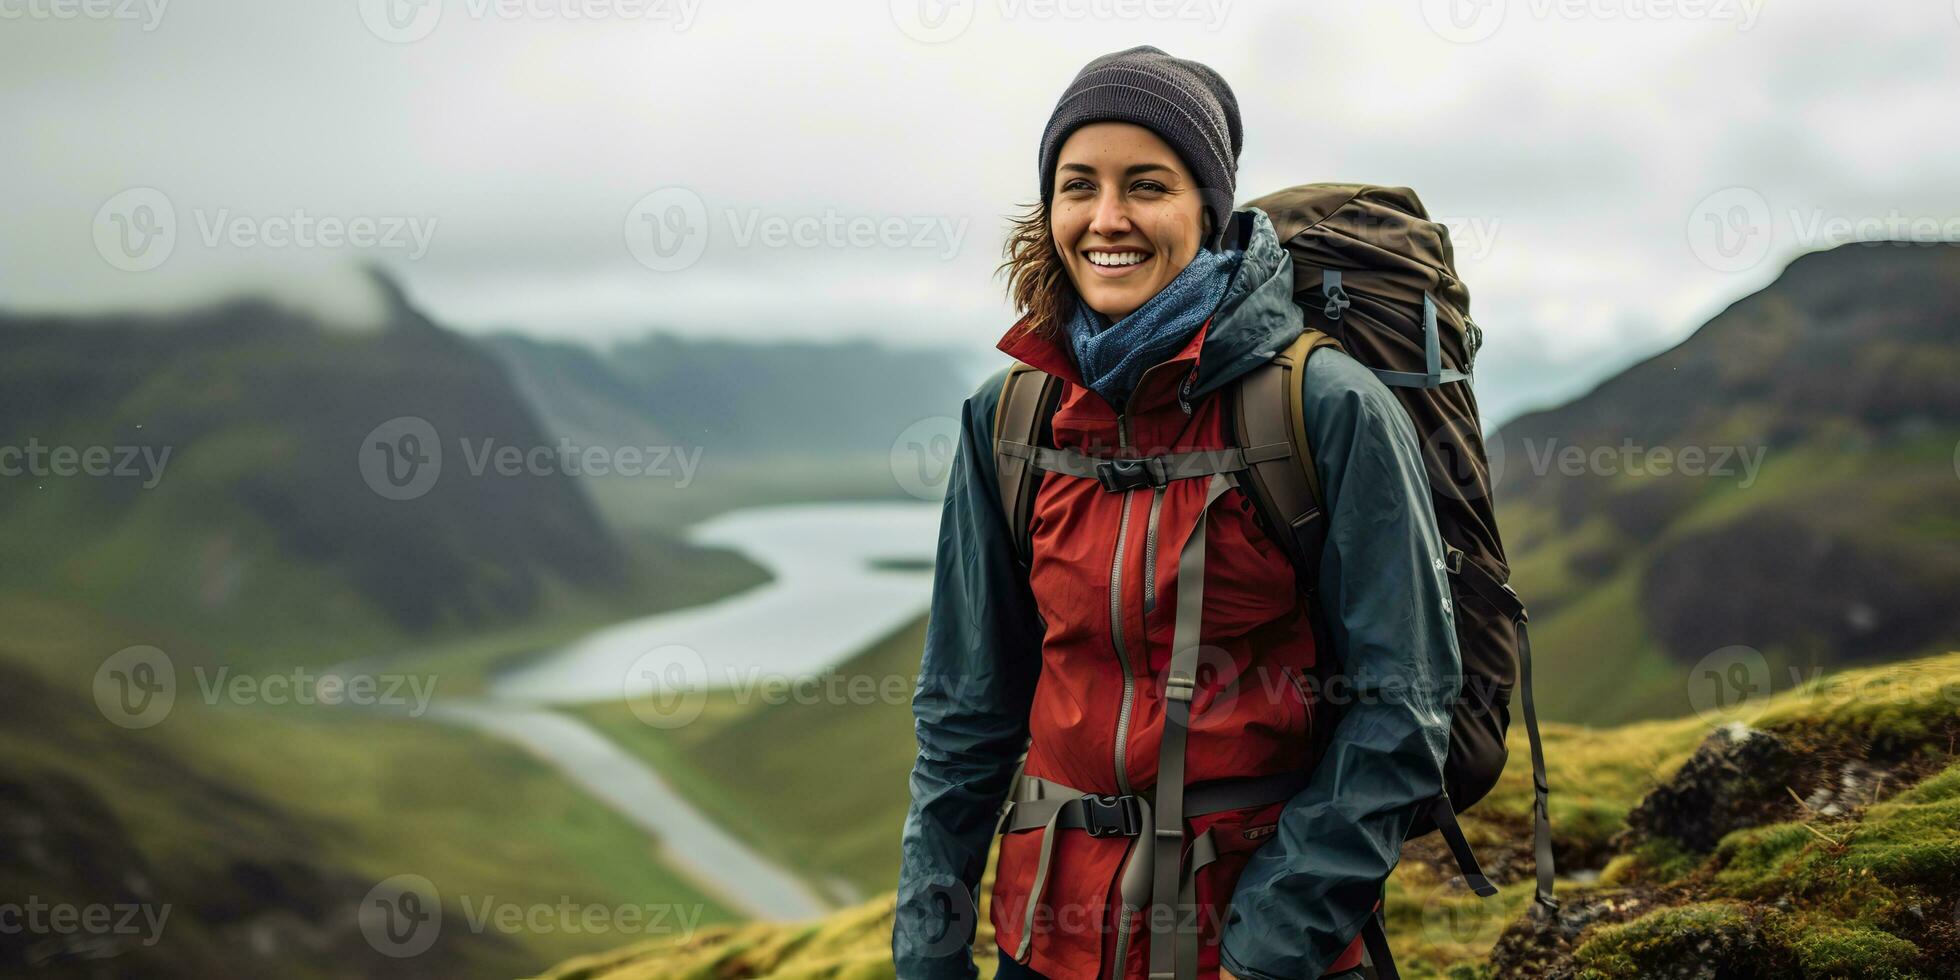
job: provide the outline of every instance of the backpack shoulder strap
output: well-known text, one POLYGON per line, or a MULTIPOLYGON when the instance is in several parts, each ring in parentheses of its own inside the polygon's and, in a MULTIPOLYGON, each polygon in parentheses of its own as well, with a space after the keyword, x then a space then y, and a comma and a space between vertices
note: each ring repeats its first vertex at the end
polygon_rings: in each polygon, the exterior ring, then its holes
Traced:
POLYGON ((999 496, 1016 553, 1023 564, 1029 563, 1031 552, 1030 530, 1032 507, 1041 472, 1032 465, 1032 448, 1041 444, 1041 436, 1060 399, 1062 381, 1025 363, 1016 363, 1007 373, 996 409, 992 437, 999 496))
POLYGON ((1322 347, 1340 348, 1339 342, 1325 332, 1309 328, 1265 364, 1250 371, 1237 383, 1233 410, 1235 435, 1240 446, 1286 444, 1292 448, 1290 454, 1250 464, 1242 481, 1272 535, 1292 559, 1303 590, 1311 593, 1316 582, 1321 551, 1326 539, 1327 523, 1305 421, 1302 388, 1307 357, 1322 347))

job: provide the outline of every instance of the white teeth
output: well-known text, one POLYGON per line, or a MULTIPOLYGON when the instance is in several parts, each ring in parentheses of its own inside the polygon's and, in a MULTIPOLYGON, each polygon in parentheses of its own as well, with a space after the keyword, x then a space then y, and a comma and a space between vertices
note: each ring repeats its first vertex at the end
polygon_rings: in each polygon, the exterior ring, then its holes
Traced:
POLYGON ((1087 254, 1092 264, 1109 267, 1126 266, 1140 263, 1146 259, 1145 253, 1137 252, 1111 253, 1099 252, 1091 252, 1087 254))

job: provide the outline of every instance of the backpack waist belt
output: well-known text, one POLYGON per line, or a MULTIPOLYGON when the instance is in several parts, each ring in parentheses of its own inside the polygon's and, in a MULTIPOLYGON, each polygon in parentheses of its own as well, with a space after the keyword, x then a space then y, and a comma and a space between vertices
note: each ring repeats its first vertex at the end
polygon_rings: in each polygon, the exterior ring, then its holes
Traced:
MULTIPOLYGON (((1157 837, 1149 795, 1098 795, 1038 777, 1017 774, 1000 813, 996 833, 1008 833, 1039 827, 1045 828, 1024 921, 1021 943, 1014 958, 1024 961, 1032 942, 1034 914, 1044 890, 1059 829, 1082 829, 1092 836, 1157 837)), ((1265 776, 1213 781, 1188 786, 1183 793, 1184 814, 1189 817, 1283 802, 1307 787, 1311 772, 1287 772, 1265 776)), ((1210 829, 1192 839, 1189 854, 1181 869, 1174 869, 1179 917, 1176 930, 1181 941, 1176 943, 1180 960, 1189 959, 1184 976, 1196 975, 1196 931, 1195 882, 1198 872, 1217 858, 1216 844, 1210 829)), ((1158 849, 1152 841, 1133 847, 1124 869, 1121 890, 1126 929, 1129 910, 1148 907, 1157 876, 1155 862, 1158 849)), ((1174 831, 1181 841, 1182 827, 1174 831)))

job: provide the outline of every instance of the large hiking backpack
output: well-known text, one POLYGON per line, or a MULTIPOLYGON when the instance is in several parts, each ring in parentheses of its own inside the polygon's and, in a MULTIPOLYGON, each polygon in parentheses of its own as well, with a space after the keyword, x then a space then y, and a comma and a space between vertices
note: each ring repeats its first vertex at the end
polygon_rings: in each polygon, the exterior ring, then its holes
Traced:
MULTIPOLYGON (((1320 183, 1290 188, 1250 202, 1265 211, 1293 260, 1295 300, 1306 310, 1307 328, 1292 345, 1234 382, 1233 427, 1239 449, 1262 447, 1240 461, 1236 476, 1270 537, 1288 551, 1303 593, 1311 602, 1327 527, 1302 416, 1300 374, 1314 350, 1336 346, 1373 371, 1398 398, 1421 441, 1436 520, 1447 550, 1455 624, 1465 676, 1453 716, 1444 794, 1420 816, 1410 837, 1440 831, 1472 890, 1487 897, 1497 890, 1481 872, 1454 816, 1489 793, 1505 765, 1510 696, 1520 683, 1534 783, 1533 828, 1539 906, 1554 910, 1547 784, 1532 693, 1526 609, 1507 583, 1509 571, 1492 509, 1491 478, 1469 376, 1482 333, 1468 315, 1468 289, 1455 272, 1449 235, 1408 188, 1320 183)), ((1019 363, 1008 374, 995 420, 995 459, 1003 506, 1021 558, 1029 557, 1029 522, 1042 467, 1036 460, 1061 393, 1061 380, 1019 363)), ((1378 916, 1362 932, 1371 965, 1378 977, 1396 976, 1378 916)), ((1337 711, 1317 712, 1316 738, 1327 738, 1338 721, 1337 711)), ((1173 707, 1165 732, 1181 749, 1183 719, 1173 707)))

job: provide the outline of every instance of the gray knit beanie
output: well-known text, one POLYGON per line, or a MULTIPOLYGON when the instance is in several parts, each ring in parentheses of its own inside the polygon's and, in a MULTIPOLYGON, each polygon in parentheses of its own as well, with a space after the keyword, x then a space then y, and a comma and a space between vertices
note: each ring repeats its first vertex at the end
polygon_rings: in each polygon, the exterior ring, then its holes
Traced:
POLYGON ((1194 176, 1213 220, 1214 242, 1225 234, 1225 221, 1234 206, 1237 161, 1243 144, 1238 106, 1232 90, 1217 72, 1198 62, 1175 58, 1152 46, 1139 46, 1093 59, 1077 75, 1058 102, 1045 128, 1040 147, 1040 189, 1044 204, 1053 198, 1058 151, 1071 133, 1084 124, 1110 120, 1134 123, 1154 131, 1179 154, 1194 176))

